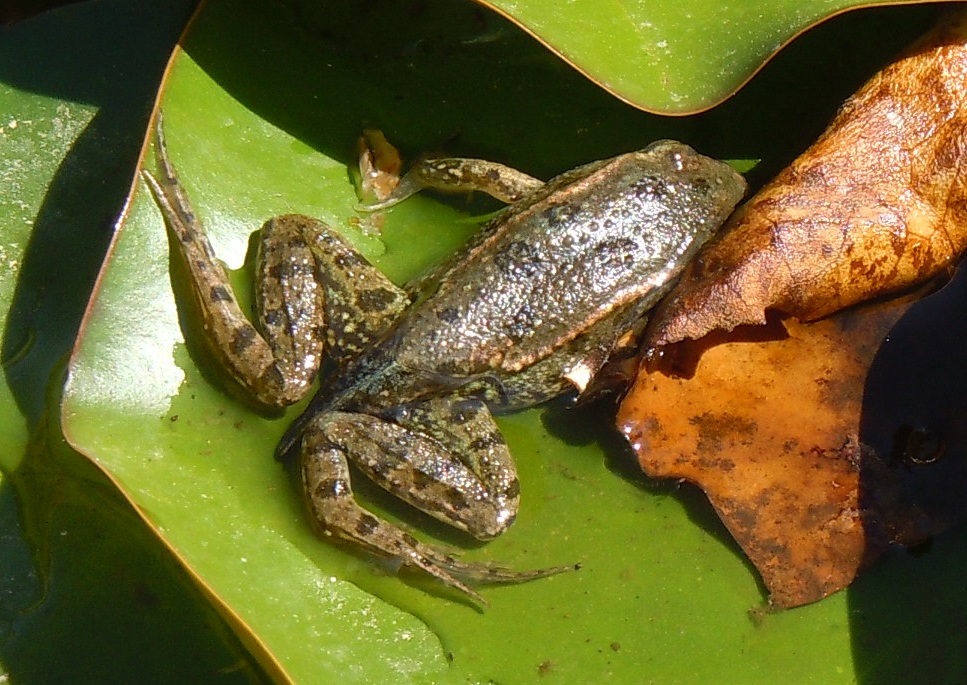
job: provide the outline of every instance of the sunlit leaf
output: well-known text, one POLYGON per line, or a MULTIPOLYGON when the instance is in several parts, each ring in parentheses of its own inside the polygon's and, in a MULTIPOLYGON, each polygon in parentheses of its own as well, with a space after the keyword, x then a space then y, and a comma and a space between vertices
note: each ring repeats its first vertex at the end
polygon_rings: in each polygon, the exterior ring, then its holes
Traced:
POLYGON ((648 344, 661 345, 744 324, 763 324, 768 309, 810 321, 855 304, 908 289, 947 272, 967 247, 967 187, 962 178, 967 117, 967 86, 959 76, 967 67, 967 13, 949 13, 937 26, 874 76, 846 101, 838 114, 819 139, 735 213, 716 242, 702 254, 655 315, 648 344))
MULTIPOLYGON (((63 414, 70 442, 109 474, 206 590, 269 671, 302 682, 535 682, 555 676, 566 682, 716 682, 724 672, 740 682, 854 682, 863 674, 896 672, 895 644, 931 647, 912 611, 892 617, 891 629, 871 631, 860 622, 912 574, 906 567, 863 584, 860 607, 843 593, 814 606, 750 622, 746 613, 764 600, 754 576, 704 502, 692 492, 655 488, 630 467, 632 456, 609 434, 610 417, 553 407, 503 418, 501 424, 520 466, 524 502, 519 520, 508 534, 485 546, 472 545, 374 492, 363 492, 368 504, 415 527, 416 533, 467 549, 466 556, 526 567, 581 561, 582 570, 523 585, 482 589, 492 607, 482 612, 416 575, 401 576, 310 534, 297 491, 270 454, 287 421, 255 414, 226 396, 198 368, 206 361, 188 352, 173 291, 179 286, 160 216, 143 186, 137 187, 72 361, 63 414)), ((320 15, 247 0, 212 3, 196 22, 168 82, 164 102, 171 154, 220 254, 243 284, 250 233, 275 212, 298 211, 319 216, 338 228, 398 282, 446 253, 475 228, 470 213, 493 208, 415 197, 389 214, 380 235, 366 234, 349 178, 356 138, 365 126, 376 126, 409 155, 433 148, 502 160, 541 177, 670 135, 681 138, 708 154, 775 165, 816 122, 785 116, 782 138, 765 122, 782 111, 766 107, 789 72, 781 72, 720 112, 699 119, 668 121, 633 111, 577 76, 503 21, 459 3, 367 4, 320 15)), ((858 73, 836 63, 839 89, 820 76, 785 105, 824 119, 858 73)), ((895 30, 877 32, 880 60, 900 44, 895 30)), ((785 68, 821 73, 801 52, 785 68)), ((947 557, 956 566, 959 544, 946 543, 947 557)), ((942 562, 932 562, 936 578, 950 571, 942 562)), ((949 606, 963 607, 961 595, 948 595, 949 606)), ((929 635, 943 634, 940 620, 929 635)))
POLYGON ((584 74, 619 97, 646 110, 670 114, 685 114, 710 108, 736 91, 772 56, 799 33, 833 15, 852 9, 885 4, 876 0, 749 0, 711 5, 704 0, 633 0, 617 3, 603 3, 592 0, 573 1, 563 5, 552 0, 480 0, 515 21, 584 74))
POLYGON ((249 655, 149 530, 90 463, 63 445, 57 419, 63 368, 129 182, 152 97, 166 57, 190 8, 183 2, 127 3, 119 0, 69 8, 0 32, 0 300, 4 309, 0 417, 0 680, 7 682, 197 682, 252 683, 260 678, 249 655), (119 88, 115 74, 124 73, 125 87, 119 88))

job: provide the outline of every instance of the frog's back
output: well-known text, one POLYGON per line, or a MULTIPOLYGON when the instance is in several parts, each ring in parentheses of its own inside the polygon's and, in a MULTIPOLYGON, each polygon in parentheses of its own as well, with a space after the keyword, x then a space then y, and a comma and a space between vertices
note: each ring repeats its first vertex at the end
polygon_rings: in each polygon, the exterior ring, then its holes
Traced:
POLYGON ((746 190, 744 180, 724 163, 704 157, 679 142, 661 141, 646 149, 582 167, 557 178, 495 219, 484 235, 440 273, 436 288, 401 323, 396 359, 405 367, 456 378, 515 374, 566 347, 578 336, 594 334, 595 326, 630 305, 643 312, 657 302, 697 250, 725 220, 746 190))

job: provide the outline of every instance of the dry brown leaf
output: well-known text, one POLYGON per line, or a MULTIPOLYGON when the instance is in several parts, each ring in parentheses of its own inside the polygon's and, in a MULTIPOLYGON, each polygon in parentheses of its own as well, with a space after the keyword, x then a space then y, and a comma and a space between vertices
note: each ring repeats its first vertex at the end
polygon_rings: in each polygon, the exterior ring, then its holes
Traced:
POLYGON ((846 103, 822 138, 733 216, 721 238, 707 248, 655 313, 644 342, 653 354, 620 408, 618 420, 649 476, 687 479, 703 489, 723 521, 760 572, 774 605, 785 608, 815 601, 847 586, 862 569, 895 543, 914 544, 967 517, 967 371, 958 342, 967 337, 967 324, 943 337, 947 358, 930 354, 932 322, 962 322, 967 272, 943 291, 907 311, 916 296, 839 311, 870 298, 911 288, 949 270, 967 244, 967 12, 951 16, 893 64, 881 71, 846 103), (898 357, 896 344, 880 344, 899 329, 913 342, 898 357), (931 311, 911 329, 912 314, 931 311))
POLYGON ((732 217, 721 238, 708 247, 654 316, 647 341, 652 347, 704 335, 709 331, 765 322, 767 308, 813 321, 852 304, 921 283, 947 268, 967 246, 967 27, 967 13, 950 16, 894 63, 882 70, 846 102, 822 137, 732 217))
MULTIPOLYGON (((658 367, 641 374, 619 410, 618 424, 633 446, 645 471, 653 477, 686 479, 701 486, 720 517, 761 574, 774 605, 785 608, 816 601, 848 585, 860 571, 895 542, 909 544, 921 541, 964 515, 962 498, 923 490, 922 473, 909 475, 909 467, 888 455, 878 455, 867 444, 860 418, 868 422, 867 372, 883 337, 908 308, 910 298, 847 311, 813 324, 773 321, 766 327, 744 328, 669 347, 658 367), (921 501, 937 501, 934 508, 921 507, 921 501)), ((929 464, 937 480, 962 491, 965 477, 962 457, 929 464)), ((911 462, 926 464, 935 456, 928 437, 911 462)), ((894 443, 909 438, 894 425, 886 428, 894 443)), ((962 435, 945 448, 962 453, 967 444, 962 435)), ((943 417, 948 422, 964 421, 963 414, 943 417)))

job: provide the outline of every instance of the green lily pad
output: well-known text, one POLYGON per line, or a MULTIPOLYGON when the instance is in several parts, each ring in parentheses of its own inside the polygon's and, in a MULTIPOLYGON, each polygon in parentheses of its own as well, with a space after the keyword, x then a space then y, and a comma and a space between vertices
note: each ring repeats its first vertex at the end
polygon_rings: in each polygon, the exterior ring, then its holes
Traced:
MULTIPOLYGON (((365 487, 366 504, 431 540, 464 548, 466 558, 501 561, 519 569, 580 561, 582 570, 518 586, 483 588, 491 607, 484 612, 417 574, 401 574, 311 535, 294 485, 270 455, 289 418, 259 415, 226 395, 185 336, 188 321, 173 294, 185 285, 170 261, 163 222, 144 185, 137 184, 70 363, 61 419, 70 444, 106 472, 193 577, 273 678, 301 682, 587 682, 714 682, 718 681, 850 683, 891 671, 891 656, 869 664, 865 654, 901 654, 893 648, 920 625, 906 614, 856 647, 853 596, 843 593, 813 606, 774 615, 756 613, 764 598, 754 574, 697 492, 646 482, 632 466, 633 458, 611 429, 609 415, 553 406, 502 418, 501 425, 520 466, 524 501, 519 520, 508 534, 487 545, 472 544, 365 487)), ((762 174, 792 155, 863 75, 923 27, 925 14, 867 27, 880 53, 853 51, 847 66, 810 61, 808 50, 791 55, 719 112, 694 119, 664 120, 621 104, 561 64, 512 26, 461 2, 334 4, 324 16, 302 6, 228 0, 208 5, 192 27, 165 86, 163 105, 171 155, 219 253, 243 285, 251 232, 272 214, 294 211, 317 215, 340 230, 394 279, 402 282, 464 240, 490 205, 416 197, 388 213, 378 234, 367 216, 357 215, 350 177, 357 134, 367 125, 379 127, 409 154, 442 147, 451 153, 495 158, 544 177, 586 161, 641 146, 658 137, 679 137, 718 157, 763 160, 762 174), (781 83, 811 73, 793 96, 774 102, 781 83)), ((870 598, 898 591, 904 581, 883 573, 864 586, 870 598)), ((858 22, 843 28, 837 47, 856 45, 858 22)), ((939 673, 954 673, 955 664, 940 659, 939 673)), ((945 651, 962 645, 956 635, 943 642, 945 651)), ((831 44, 829 33, 811 46, 831 44)))
MULTIPOLYGON (((711 5, 704 0, 641 0, 617 3, 602 3, 595 0, 574 1, 563 4, 550 0, 480 0, 518 24, 585 75, 621 99, 650 112, 683 115, 714 107, 734 93, 786 44, 803 31, 839 13, 858 8, 883 5, 879 0, 751 0, 711 5)), ((921 0, 901 0, 886 4, 912 4, 921 0)))
POLYGON ((65 365, 118 212, 123 205, 155 89, 168 54, 191 8, 184 2, 130 3, 112 0, 65 9, 0 32, 0 300, 3 304, 0 408, 0 682, 255 682, 263 676, 221 618, 203 601, 183 570, 99 472, 63 444, 57 419, 65 365), (124 73, 125 88, 117 88, 117 74, 124 73))

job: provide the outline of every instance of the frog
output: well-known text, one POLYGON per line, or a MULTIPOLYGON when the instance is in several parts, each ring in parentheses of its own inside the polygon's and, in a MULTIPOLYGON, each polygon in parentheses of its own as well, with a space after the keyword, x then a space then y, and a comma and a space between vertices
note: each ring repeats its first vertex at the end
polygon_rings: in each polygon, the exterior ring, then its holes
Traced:
POLYGON ((362 208, 380 212, 422 190, 483 191, 507 204, 460 249, 406 286, 396 286, 329 224, 298 213, 272 217, 260 229, 255 263, 254 322, 244 313, 168 156, 160 113, 154 127, 155 171, 141 170, 187 269, 209 349, 236 385, 265 407, 286 407, 315 394, 278 442, 276 458, 295 461, 310 522, 321 536, 338 540, 369 554, 420 570, 486 606, 477 584, 526 581, 573 569, 573 564, 518 571, 495 563, 464 561, 448 548, 420 541, 410 532, 365 508, 354 496, 353 479, 364 476, 421 511, 483 542, 503 534, 516 519, 522 490, 516 466, 494 416, 543 404, 566 394, 579 399, 611 357, 641 331, 653 306, 669 291, 683 269, 726 220, 747 190, 744 178, 725 163, 702 155, 684 143, 661 139, 640 150, 581 165, 545 182, 499 163, 460 157, 425 158, 415 163, 388 198, 362 208))

